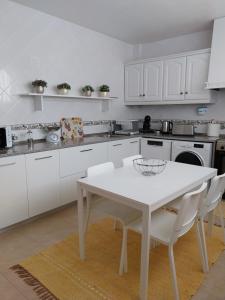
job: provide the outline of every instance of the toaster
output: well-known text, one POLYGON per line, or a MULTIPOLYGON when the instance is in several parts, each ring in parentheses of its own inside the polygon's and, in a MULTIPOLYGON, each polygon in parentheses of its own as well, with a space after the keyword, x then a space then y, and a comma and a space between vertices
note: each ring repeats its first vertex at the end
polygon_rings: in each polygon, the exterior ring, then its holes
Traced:
POLYGON ((173 123, 172 131, 172 135, 180 135, 193 136, 194 134, 194 125, 188 124, 179 124, 173 123))

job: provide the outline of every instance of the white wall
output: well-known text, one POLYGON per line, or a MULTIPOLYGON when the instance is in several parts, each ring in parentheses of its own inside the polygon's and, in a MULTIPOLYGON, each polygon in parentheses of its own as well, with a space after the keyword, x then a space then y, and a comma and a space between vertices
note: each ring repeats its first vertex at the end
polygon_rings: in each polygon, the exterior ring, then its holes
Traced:
POLYGON ((191 34, 184 35, 177 37, 163 40, 151 43, 144 44, 138 45, 135 47, 139 48, 139 58, 143 58, 156 57, 178 53, 188 51, 198 50, 211 47, 212 32, 210 31, 205 31, 201 32, 198 32, 191 34))
MULTIPOLYGON (((205 31, 203 32, 199 32, 192 34, 185 35, 178 37, 147 44, 137 45, 135 46, 135 50, 134 52, 135 58, 145 58, 161 56, 188 51, 192 51, 211 47, 212 31, 205 31)), ((208 112, 203 116, 198 116, 196 112, 196 108, 200 105, 182 105, 158 106, 149 106, 142 109, 143 113, 149 113, 153 118, 172 119, 176 119, 207 120, 214 119, 224 121, 225 119, 225 91, 222 90, 218 92, 218 99, 216 103, 208 105, 208 112)))
POLYGON ((132 57, 134 51, 132 46, 104 35, 73 24, 18 4, 5 0, 1 0, 0 5, 0 86, 0 124, 15 124, 59 121, 61 117, 80 116, 85 120, 132 118, 138 116, 139 109, 124 107, 123 102, 123 92, 124 80, 123 63, 132 57), (47 92, 54 92, 54 87, 58 84, 66 81, 72 85, 71 94, 79 94, 79 90, 82 85, 90 84, 96 87, 104 83, 109 84, 111 88, 111 96, 118 96, 119 100, 112 101, 109 112, 101 113, 99 102, 81 100, 77 101, 60 98, 48 100, 44 103, 44 112, 35 112, 33 99, 18 96, 19 93, 31 91, 31 81, 42 78, 48 82, 47 92))

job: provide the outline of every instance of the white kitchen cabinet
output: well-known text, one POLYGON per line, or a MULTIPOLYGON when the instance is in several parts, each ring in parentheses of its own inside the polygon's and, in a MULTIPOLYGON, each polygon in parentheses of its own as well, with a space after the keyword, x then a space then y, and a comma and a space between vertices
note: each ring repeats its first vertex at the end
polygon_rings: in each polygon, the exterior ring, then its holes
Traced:
POLYGON ((157 159, 170 160, 171 158, 171 148, 172 142, 169 140, 165 140, 150 138, 142 138, 141 141, 141 155, 146 158, 153 159, 157 159))
POLYGON ((184 100, 185 86, 186 63, 186 57, 178 57, 180 58, 169 59, 164 61, 164 73, 163 94, 163 99, 167 101, 182 100, 184 100))
POLYGON ((60 155, 60 204, 63 205, 74 201, 78 199, 77 190, 77 180, 86 175, 86 171, 88 167, 98 164, 103 163, 108 161, 108 143, 100 143, 98 144, 94 144, 83 146, 73 147, 65 149, 62 149, 59 151, 60 155))
POLYGON ((31 154, 26 155, 27 181, 28 194, 29 208, 29 217, 37 215, 60 206, 59 195, 59 155, 58 151, 47 151, 43 152, 31 154))
POLYGON ((60 179, 60 205, 64 205, 72 202, 78 200, 77 179, 78 180, 85 176, 85 172, 83 172, 61 178, 60 179))
POLYGON ((144 65, 144 97, 143 101, 162 101, 162 97, 163 79, 163 62, 161 61, 156 61, 152 62, 146 63, 144 65))
POLYGON ((129 65, 125 67, 125 97, 126 101, 138 101, 143 99, 143 93, 144 95, 143 86, 143 64, 132 64, 134 65, 129 65))
POLYGON ((106 143, 97 143, 99 144, 94 144, 83 146, 74 147, 62 149, 60 151, 60 178, 64 177, 82 172, 86 171, 88 167, 98 164, 103 163, 108 161, 108 144, 106 143))
POLYGON ((207 91, 205 88, 205 84, 207 80, 208 74, 210 53, 210 49, 204 49, 195 51, 172 55, 165 57, 161 57, 141 60, 135 63, 128 63, 125 67, 125 105, 158 105, 191 104, 198 104, 214 103, 217 97, 216 91, 207 91), (131 81, 126 70, 133 70, 139 66, 139 74, 143 68, 143 75, 137 76, 137 69, 136 72, 136 76, 138 79, 133 76, 129 76, 133 79, 131 81), (128 93, 131 94, 134 88, 136 97, 127 97, 128 93), (137 86, 140 87, 140 94, 138 97, 137 86), (140 82, 142 77, 143 84, 140 82))
POLYGON ((13 157, 0 158, 0 213, 0 228, 3 228, 23 220, 28 218, 28 202, 27 198, 26 177, 25 160, 24 156, 11 156, 13 157))
POLYGON ((186 82, 185 95, 185 100, 194 100, 198 101, 200 99, 206 99, 210 98, 210 91, 205 88, 205 82, 207 81, 208 75, 209 64, 210 54, 208 53, 200 53, 202 54, 198 54, 187 56, 186 82))
POLYGON ((122 159, 126 157, 132 156, 140 153, 139 149, 140 147, 139 142, 139 138, 135 138, 131 139, 119 140, 117 141, 109 142, 109 160, 113 162, 116 168, 117 167, 121 167, 122 165, 122 159))

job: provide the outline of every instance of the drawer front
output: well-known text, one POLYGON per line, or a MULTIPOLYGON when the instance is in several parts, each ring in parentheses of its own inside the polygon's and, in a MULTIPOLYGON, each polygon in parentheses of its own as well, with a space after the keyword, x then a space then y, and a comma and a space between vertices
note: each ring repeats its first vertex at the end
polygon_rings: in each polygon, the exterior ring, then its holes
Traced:
POLYGON ((100 144, 95 144, 89 145, 70 148, 60 150, 60 176, 61 178, 85 171, 86 171, 88 167, 108 161, 108 147, 107 143, 98 143, 100 144))

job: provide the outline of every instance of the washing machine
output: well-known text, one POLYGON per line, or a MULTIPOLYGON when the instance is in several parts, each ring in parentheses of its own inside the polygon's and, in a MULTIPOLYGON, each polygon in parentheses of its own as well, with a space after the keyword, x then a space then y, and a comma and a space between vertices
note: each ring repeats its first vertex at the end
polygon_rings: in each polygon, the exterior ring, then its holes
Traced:
POLYGON ((207 167, 211 167, 212 165, 212 152, 213 148, 212 143, 190 142, 192 141, 173 141, 172 144, 172 161, 196 165, 207 167))

